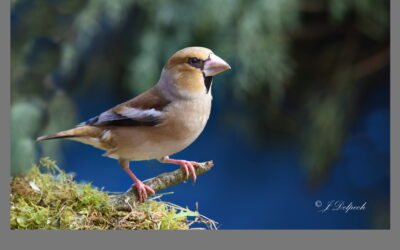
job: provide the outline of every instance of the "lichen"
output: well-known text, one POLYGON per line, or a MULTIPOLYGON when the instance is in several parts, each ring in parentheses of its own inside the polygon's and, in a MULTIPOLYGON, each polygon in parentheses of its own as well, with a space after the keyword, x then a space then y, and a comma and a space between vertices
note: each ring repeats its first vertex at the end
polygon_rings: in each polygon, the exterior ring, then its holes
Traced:
POLYGON ((113 207, 108 202, 113 195, 109 192, 94 187, 89 183, 78 183, 73 179, 73 175, 66 173, 57 166, 55 161, 48 158, 41 158, 38 164, 33 165, 29 172, 22 176, 16 176, 11 179, 10 216, 10 229, 42 229, 46 230, 53 229, 76 230, 83 229, 106 230, 114 229, 145 230, 149 229, 158 230, 183 230, 194 229, 195 224, 203 228, 216 229, 216 223, 194 211, 160 200, 148 200, 143 203, 134 203, 130 211, 119 211, 113 207))

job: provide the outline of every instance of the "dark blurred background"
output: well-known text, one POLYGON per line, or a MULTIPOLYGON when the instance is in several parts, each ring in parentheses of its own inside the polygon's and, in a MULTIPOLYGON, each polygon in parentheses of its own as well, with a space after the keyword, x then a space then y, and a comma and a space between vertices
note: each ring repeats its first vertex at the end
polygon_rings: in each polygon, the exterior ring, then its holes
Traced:
MULTIPOLYGON (((187 46, 203 46, 209 48, 230 63, 233 69, 215 77, 212 92, 214 97, 212 114, 203 134, 189 147, 174 157, 199 161, 214 160, 216 168, 199 178, 195 186, 190 182, 167 189, 175 193, 161 198, 195 210, 197 201, 199 212, 219 222, 221 229, 372 229, 389 228, 390 182, 389 95, 390 91, 389 66, 389 0, 361 0, 202 0, 190 1, 170 0, 156 1, 134 0, 13 0, 11 14, 12 60, 12 174, 24 173, 40 156, 51 156, 66 171, 75 173, 77 180, 89 182, 108 191, 125 191, 133 183, 115 161, 101 156, 100 150, 75 142, 59 140, 37 143, 33 140, 38 136, 66 129, 142 92, 157 82, 163 65, 174 52, 187 46), (325 205, 329 200, 342 200, 355 205, 367 202, 365 211, 336 211, 318 212, 318 201, 325 205)), ((139 178, 146 179, 178 167, 151 161, 133 163, 132 168, 139 178)))

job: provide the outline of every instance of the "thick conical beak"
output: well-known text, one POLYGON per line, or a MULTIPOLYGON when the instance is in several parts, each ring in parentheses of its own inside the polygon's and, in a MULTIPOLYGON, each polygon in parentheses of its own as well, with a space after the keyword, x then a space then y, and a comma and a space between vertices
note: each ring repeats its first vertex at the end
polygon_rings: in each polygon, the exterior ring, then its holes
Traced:
POLYGON ((222 59, 214 54, 210 54, 209 58, 206 60, 204 65, 203 72, 205 76, 213 76, 218 74, 226 70, 231 69, 230 65, 222 59))

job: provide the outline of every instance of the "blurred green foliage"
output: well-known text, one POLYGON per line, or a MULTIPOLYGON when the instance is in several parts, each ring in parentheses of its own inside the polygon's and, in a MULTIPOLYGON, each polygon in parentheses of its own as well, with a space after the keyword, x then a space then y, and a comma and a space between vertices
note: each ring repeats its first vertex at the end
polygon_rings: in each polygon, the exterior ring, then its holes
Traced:
MULTIPOLYGON (((37 135, 49 133, 70 127, 77 121, 75 108, 70 96, 94 87, 100 82, 108 84, 125 99, 146 90, 158 80, 160 70, 167 58, 176 51, 184 47, 197 45, 211 48, 230 63, 233 70, 216 80, 215 89, 223 100, 234 104, 225 108, 223 120, 230 126, 237 126, 254 138, 281 141, 286 138, 297 139, 304 144, 304 168, 312 179, 319 180, 327 174, 338 153, 363 89, 374 82, 389 64, 389 1, 363 0, 221 0, 217 1, 205 0, 184 1, 176 0, 151 1, 137 0, 120 0, 116 1, 98 0, 13 0, 12 5, 12 150, 13 173, 20 172, 34 160, 38 145, 32 142, 37 135)), ((45 151, 54 153, 59 151, 59 142, 55 141, 45 151)))

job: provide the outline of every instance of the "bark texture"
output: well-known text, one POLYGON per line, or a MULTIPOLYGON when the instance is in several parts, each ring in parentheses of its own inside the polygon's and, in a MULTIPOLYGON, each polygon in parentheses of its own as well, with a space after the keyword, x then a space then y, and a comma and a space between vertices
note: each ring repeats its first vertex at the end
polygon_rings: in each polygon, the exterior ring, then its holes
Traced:
MULTIPOLYGON (((143 181, 144 184, 150 186, 156 193, 159 191, 188 180, 181 169, 178 169, 174 171, 161 174, 153 178, 143 181)), ((136 188, 132 189, 132 188, 126 192, 120 195, 113 196, 109 202, 115 209, 125 211, 130 210, 134 204, 134 202, 138 201, 138 196, 136 188)), ((212 161, 205 162, 201 163, 200 162, 200 166, 195 167, 196 175, 198 176, 203 174, 211 170, 214 165, 212 161)), ((192 180, 192 177, 188 178, 192 180)))

